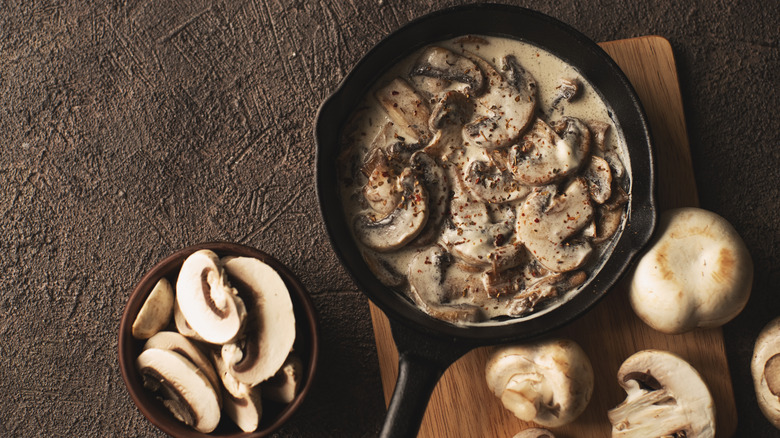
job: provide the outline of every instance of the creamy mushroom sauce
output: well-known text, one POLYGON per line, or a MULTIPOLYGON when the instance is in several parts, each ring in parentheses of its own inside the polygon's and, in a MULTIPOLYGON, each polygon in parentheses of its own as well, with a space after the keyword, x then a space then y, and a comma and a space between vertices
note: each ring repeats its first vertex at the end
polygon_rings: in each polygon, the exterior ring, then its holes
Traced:
POLYGON ((369 267, 382 282, 402 293, 426 313, 457 325, 495 324, 545 313, 571 297, 602 266, 624 225, 630 182, 625 149, 609 110, 597 92, 573 67, 538 47, 515 40, 494 37, 468 36, 444 41, 415 52, 377 82, 343 130, 339 170, 342 205, 355 238, 369 267), (613 181, 598 180, 606 168, 613 181), (532 223, 552 223, 540 231, 532 223))

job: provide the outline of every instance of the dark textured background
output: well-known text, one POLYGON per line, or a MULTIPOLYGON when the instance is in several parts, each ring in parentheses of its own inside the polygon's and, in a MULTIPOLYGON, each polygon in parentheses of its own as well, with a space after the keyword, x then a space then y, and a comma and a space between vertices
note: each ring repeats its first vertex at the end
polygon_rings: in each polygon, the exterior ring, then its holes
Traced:
MULTIPOLYGON (((417 16, 458 2, 376 0, 264 1, 52 1, 0 0, 0 226, 2 233, 0 265, 0 437, 67 436, 157 436, 161 434, 134 408, 118 371, 116 334, 122 309, 133 286, 154 263, 183 246, 215 239, 245 243, 273 254, 290 266, 312 293, 322 319, 323 353, 318 382, 300 412, 278 437, 358 437, 375 435, 384 412, 378 366, 367 304, 334 256, 319 218, 313 182, 314 148, 312 125, 317 106, 361 56, 382 37, 417 16)), ((745 311, 724 329, 739 415, 739 436, 777 436, 758 410, 748 369, 754 339, 765 323, 780 314, 780 257, 778 95, 780 8, 777 1, 671 1, 639 2, 562 0, 553 2, 516 2, 564 20, 598 42, 656 33, 669 39, 676 54, 701 205, 726 217, 740 231, 752 253, 756 270, 753 294, 745 311)))

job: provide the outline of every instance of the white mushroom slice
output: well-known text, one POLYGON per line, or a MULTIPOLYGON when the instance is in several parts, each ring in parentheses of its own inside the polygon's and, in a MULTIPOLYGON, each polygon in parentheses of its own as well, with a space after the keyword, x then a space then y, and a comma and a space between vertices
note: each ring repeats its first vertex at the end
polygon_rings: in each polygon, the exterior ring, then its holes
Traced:
POLYGON ((246 314, 246 310, 244 304, 235 291, 230 285, 224 273, 218 257, 212 250, 199 250, 189 256, 183 263, 177 280, 176 291, 176 298, 182 314, 187 322, 196 333, 207 342, 218 344, 232 342, 241 332, 246 314))
POLYGON ((540 186, 556 182, 577 171, 590 149, 590 134, 587 127, 576 118, 565 118, 557 124, 558 132, 545 122, 537 117, 530 131, 524 135, 522 143, 511 147, 509 151, 506 166, 514 175, 517 180, 526 185, 540 186))
POLYGON ((475 159, 471 161, 467 167, 463 181, 475 197, 484 202, 491 203, 504 203, 520 199, 528 195, 531 189, 515 180, 513 174, 509 171, 490 164, 488 162, 475 159))
POLYGON ((174 298, 174 308, 173 313, 174 321, 177 331, 186 337, 199 341, 204 342, 206 341, 203 338, 195 332, 186 320, 184 316, 181 312, 181 310, 177 300, 174 298))
POLYGON ((618 372, 618 381, 627 393, 626 400, 607 413, 612 426, 612 438, 622 438, 689 437, 710 438, 715 437, 715 409, 713 400, 706 385, 697 371, 683 359, 669 352, 657 350, 643 350, 629 357, 621 366, 618 372))
POLYGON ((163 277, 156 284, 142 306, 132 325, 131 333, 135 339, 148 339, 167 326, 171 318, 173 310, 174 296, 173 290, 169 281, 163 277))
POLYGON ((358 239, 369 248, 379 252, 385 252, 397 249, 405 245, 415 238, 422 230, 428 220, 429 214, 427 193, 412 170, 408 168, 400 175, 398 183, 402 191, 402 200, 390 214, 378 220, 366 215, 360 215, 355 218, 353 229, 358 239))
POLYGON ((230 366, 231 373, 240 382, 253 386, 273 376, 283 364, 293 346, 296 334, 295 319, 291 297, 283 280, 275 270, 258 259, 249 257, 228 257, 222 260, 227 273, 242 297, 247 303, 249 314, 245 336, 240 345, 230 344, 223 346, 222 357, 230 366))
POLYGON ((593 209, 589 197, 587 183, 581 178, 576 178, 566 189, 564 193, 556 196, 554 187, 548 186, 540 189, 531 194, 519 209, 516 234, 518 238, 539 261, 546 268, 554 272, 572 271, 582 266, 593 250, 591 245, 585 241, 577 243, 571 242, 568 239, 589 224, 593 217, 593 209))
POLYGON ((780 318, 776 318, 764 327, 756 340, 751 365, 751 369, 757 401, 763 414, 776 428, 780 429, 780 318))
POLYGON ((714 213, 699 208, 684 208, 665 211, 661 215, 655 237, 648 250, 638 263, 633 276, 630 288, 630 298, 633 309, 643 321, 658 331, 669 334, 682 333, 698 327, 709 328, 721 326, 735 317, 745 307, 751 291, 753 278, 753 265, 751 257, 739 234, 725 219, 714 213))
MULTIPOLYGON (((179 333, 170 331, 161 331, 156 334, 147 340, 143 348, 145 350, 154 348, 172 351, 181 355, 194 364, 206 377, 215 390, 219 388, 220 383, 214 368, 209 360, 201 350, 187 338, 183 335, 179 333)), ((217 392, 218 400, 221 406, 221 398, 219 392, 217 392)))
MULTIPOLYGON (((442 90, 455 89, 467 95, 480 95, 485 87, 485 76, 478 66, 471 60, 441 47, 432 46, 424 50, 410 72, 410 77, 422 76, 435 79, 436 86, 426 90, 432 93, 442 90), (455 82, 454 87, 449 84, 455 82)), ((431 84, 431 82, 424 82, 424 84, 431 84)))
POLYGON ((486 80, 490 85, 486 93, 476 99, 476 105, 472 121, 465 125, 462 132, 463 142, 467 145, 474 145, 488 149, 494 149, 509 146, 518 139, 532 119, 536 106, 536 83, 533 77, 523 69, 513 56, 507 56, 502 59, 503 64, 502 68, 506 73, 506 78, 485 60, 470 53, 469 58, 476 63, 485 74, 486 80))
POLYGON ((430 111, 424 98, 417 93, 406 81, 400 78, 396 78, 376 92, 375 96, 407 141, 414 143, 428 144, 432 136, 428 128, 428 123, 430 116, 430 111))
POLYGON ((142 352, 136 360, 136 365, 143 378, 145 387, 160 394, 163 399, 163 403, 177 419, 201 432, 206 433, 212 432, 218 424, 220 419, 220 407, 215 390, 204 374, 194 364, 178 353, 167 350, 152 348, 142 352))
POLYGON ((401 200, 402 193, 396 183, 397 176, 390 165, 387 157, 384 151, 380 148, 374 148, 361 171, 366 175, 367 179, 363 189, 363 194, 370 207, 379 213, 381 217, 385 217, 393 211, 401 200))
POLYGON ((609 165, 604 159, 597 156, 591 156, 590 162, 583 175, 588 183, 591 199, 599 204, 603 204, 610 198, 612 193, 611 188, 612 180, 612 176, 609 165))
POLYGON ((258 427, 263 414, 263 408, 260 387, 253 387, 239 381, 232 375, 229 365, 222 359, 217 352, 212 355, 213 362, 222 383, 222 393, 224 401, 224 408, 226 413, 241 430, 245 432, 254 432, 258 427))
POLYGON ((554 434, 548 430, 539 428, 530 428, 532 429, 527 429, 520 432, 512 438, 555 438, 554 434))
POLYGON ((300 389, 303 375, 303 363, 300 357, 292 351, 279 371, 271 378, 261 384, 262 393, 264 397, 277 402, 285 404, 289 404, 294 400, 300 389))
POLYGON ((445 271, 449 263, 446 252, 439 246, 434 245, 416 255, 409 264, 409 271, 410 293, 412 299, 419 308, 433 317, 454 323, 473 322, 482 318, 477 307, 466 304, 449 304, 454 295, 461 292, 455 287, 444 284, 446 279, 450 279, 445 276, 445 271))
POLYGON ((574 421, 587 407, 593 391, 594 377, 591 363, 584 351, 573 341, 561 339, 555 339, 524 345, 517 345, 498 348, 491 354, 486 367, 486 380, 489 388, 515 416, 524 421, 533 421, 546 427, 558 427, 574 421))
POLYGON ((424 227, 414 241, 415 245, 426 245, 435 241, 440 235, 443 221, 449 210, 450 188, 449 178, 444 170, 425 150, 414 152, 410 159, 410 165, 424 186, 428 199, 427 205, 428 213, 428 219, 424 227))

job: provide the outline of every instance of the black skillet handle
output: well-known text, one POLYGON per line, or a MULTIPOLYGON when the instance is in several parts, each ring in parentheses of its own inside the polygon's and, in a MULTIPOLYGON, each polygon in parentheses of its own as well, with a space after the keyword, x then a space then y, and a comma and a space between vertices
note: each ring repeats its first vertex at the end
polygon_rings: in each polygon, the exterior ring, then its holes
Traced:
POLYGON ((393 337, 399 352, 399 373, 381 433, 379 438, 408 438, 417 436, 423 418, 431 395, 441 375, 452 363, 473 347, 462 342, 434 339, 422 333, 411 330, 400 324, 390 321, 393 337))

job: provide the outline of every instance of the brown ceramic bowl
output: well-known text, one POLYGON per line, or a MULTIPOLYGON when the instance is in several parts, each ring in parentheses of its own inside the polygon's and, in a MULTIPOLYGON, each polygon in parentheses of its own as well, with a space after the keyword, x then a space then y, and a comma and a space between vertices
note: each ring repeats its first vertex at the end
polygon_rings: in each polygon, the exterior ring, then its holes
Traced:
POLYGON ((291 271, 275 258, 254 248, 232 243, 215 242, 200 244, 182 249, 156 264, 139 282, 129 297, 122 316, 119 331, 119 363, 123 379, 133 401, 146 418, 165 433, 175 437, 228 437, 257 438, 269 436, 293 416, 309 392, 316 367, 319 348, 317 315, 312 301, 307 291, 291 271), (290 404, 282 405, 264 401, 262 418, 257 430, 253 432, 243 432, 224 414, 218 426, 212 433, 204 434, 178 421, 151 392, 143 387, 142 380, 135 366, 135 360, 140 353, 145 341, 132 338, 131 327, 142 305, 154 286, 162 277, 166 277, 174 286, 181 264, 191 253, 202 249, 210 249, 222 257, 227 255, 254 257, 274 268, 283 279, 291 295, 296 322, 296 337, 294 348, 304 362, 304 372, 300 392, 290 404))

